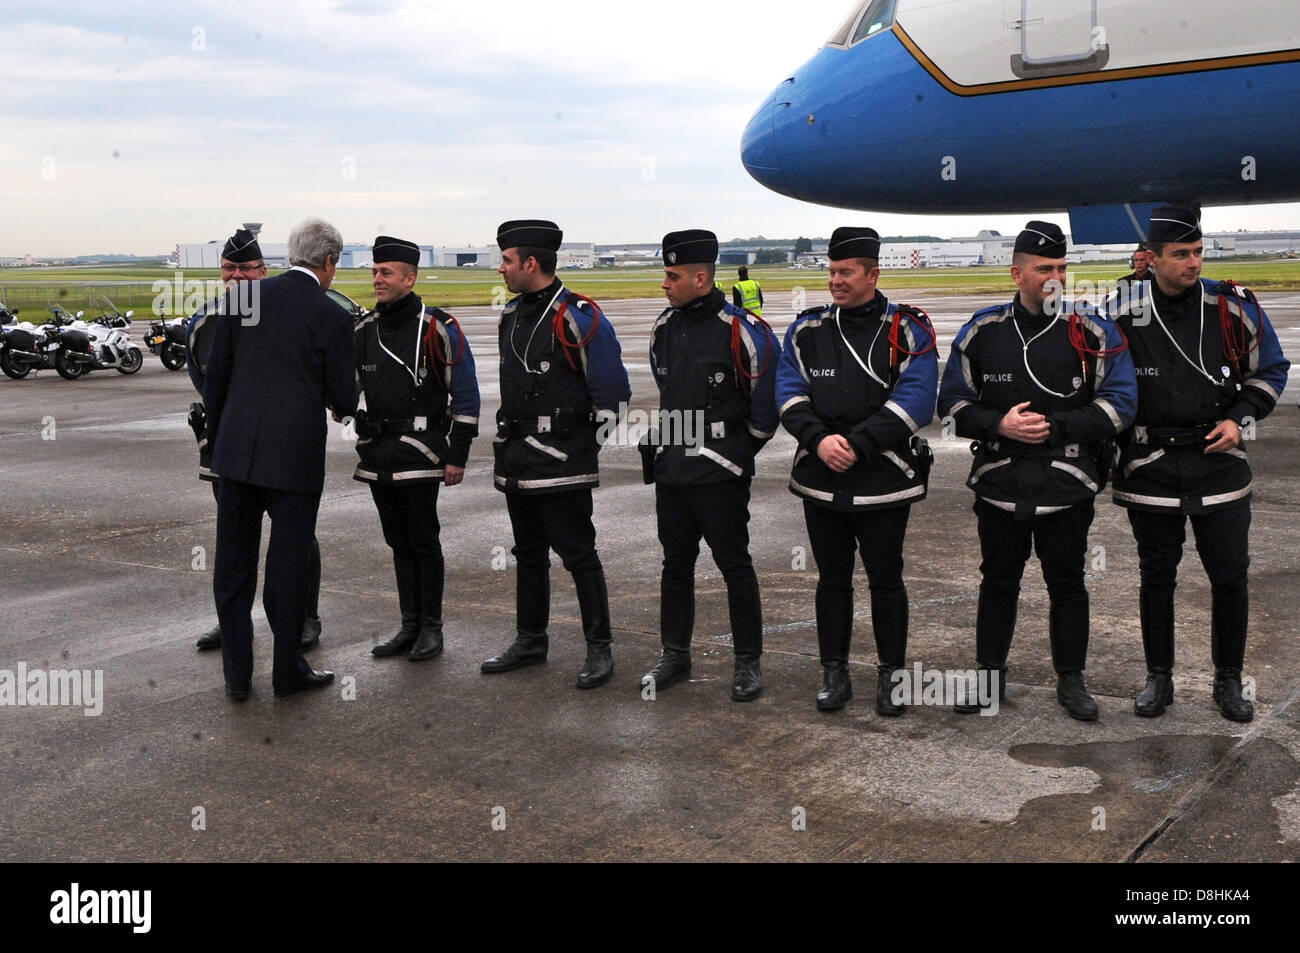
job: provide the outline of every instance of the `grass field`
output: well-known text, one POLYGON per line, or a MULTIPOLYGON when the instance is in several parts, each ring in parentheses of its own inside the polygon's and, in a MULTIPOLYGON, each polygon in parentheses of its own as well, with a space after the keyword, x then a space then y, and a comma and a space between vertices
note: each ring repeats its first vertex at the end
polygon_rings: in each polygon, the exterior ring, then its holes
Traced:
MULTIPOLYGON (((20 317, 42 318, 55 303, 71 311, 85 309, 89 317, 100 313, 93 301, 106 295, 122 310, 134 310, 139 321, 151 314, 159 297, 153 283, 162 282, 174 289, 175 272, 158 267, 82 267, 78 268, 12 268, 0 270, 0 303, 27 312, 20 317)), ((972 268, 884 271, 881 282, 883 288, 958 294, 1010 293, 1015 289, 1006 268, 972 268)), ((503 293, 499 276, 489 269, 459 269, 423 270, 417 289, 427 303, 450 308, 492 305, 503 293)), ((560 272, 568 286, 599 301, 660 297, 661 268, 620 268, 560 272)), ((1300 291, 1300 260, 1215 260, 1205 266, 1206 277, 1231 277, 1259 291, 1300 291)), ((805 287, 811 292, 824 290, 827 275, 820 270, 773 266, 751 268, 751 274, 764 288, 774 291, 805 287)), ((366 306, 374 304, 368 270, 341 270, 334 287, 366 306)), ((1125 262, 1079 264, 1070 270, 1075 281, 1111 281, 1129 272, 1125 262)), ((217 282, 217 271, 186 271, 183 281, 217 282)), ((168 294, 162 308, 170 315, 186 303, 168 294)), ((736 279, 731 267, 718 270, 724 285, 736 279)))

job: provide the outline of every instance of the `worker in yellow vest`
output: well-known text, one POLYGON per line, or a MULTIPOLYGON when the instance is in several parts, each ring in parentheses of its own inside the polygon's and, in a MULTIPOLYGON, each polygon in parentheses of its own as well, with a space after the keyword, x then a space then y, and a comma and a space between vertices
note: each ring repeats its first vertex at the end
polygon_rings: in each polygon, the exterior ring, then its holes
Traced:
POLYGON ((762 313, 763 297, 761 289, 757 281, 750 279, 747 266, 740 266, 738 270, 739 281, 732 288, 733 303, 736 307, 745 309, 761 317, 762 313))

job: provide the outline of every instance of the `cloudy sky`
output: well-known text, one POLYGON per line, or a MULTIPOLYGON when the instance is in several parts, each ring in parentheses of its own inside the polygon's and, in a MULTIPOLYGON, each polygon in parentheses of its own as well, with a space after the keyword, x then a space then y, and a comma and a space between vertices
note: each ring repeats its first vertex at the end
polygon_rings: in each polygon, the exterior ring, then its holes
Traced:
MULTIPOLYGON (((177 243, 224 238, 240 221, 263 221, 268 240, 283 240, 294 221, 317 214, 337 224, 348 242, 362 243, 385 231, 430 244, 486 244, 501 219, 538 216, 559 220, 571 240, 605 243, 655 241, 668 229, 698 225, 731 237, 825 235, 845 221, 873 224, 885 233, 971 234, 984 226, 1016 231, 1025 216, 932 217, 848 213, 807 205, 769 193, 748 177, 739 160, 739 139, 750 116, 776 84, 815 52, 851 6, 850 0, 492 0, 453 3, 442 0, 223 0, 219 2, 0 2, 0 209, 0 256, 170 252, 177 243)), ((1300 205, 1206 211, 1208 229, 1300 225, 1300 205)))

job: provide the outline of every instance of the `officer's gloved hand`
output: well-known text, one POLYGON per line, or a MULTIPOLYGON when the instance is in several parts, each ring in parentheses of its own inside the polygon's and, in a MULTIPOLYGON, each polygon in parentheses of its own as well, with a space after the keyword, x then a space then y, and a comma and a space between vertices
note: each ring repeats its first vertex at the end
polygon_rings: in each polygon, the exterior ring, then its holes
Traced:
POLYGON ((187 419, 188 424, 194 433, 197 441, 201 440, 206 430, 206 415, 203 403, 192 403, 190 407, 190 412, 187 419))

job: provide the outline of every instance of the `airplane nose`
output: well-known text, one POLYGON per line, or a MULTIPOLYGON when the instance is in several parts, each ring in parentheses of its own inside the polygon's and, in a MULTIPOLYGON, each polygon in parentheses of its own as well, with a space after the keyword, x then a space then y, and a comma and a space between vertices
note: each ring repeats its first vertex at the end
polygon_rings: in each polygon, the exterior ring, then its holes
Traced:
POLYGON ((773 131, 775 94, 772 94, 750 121, 743 135, 741 147, 742 161, 749 174, 763 186, 781 194, 789 194, 789 188, 777 157, 773 131))

